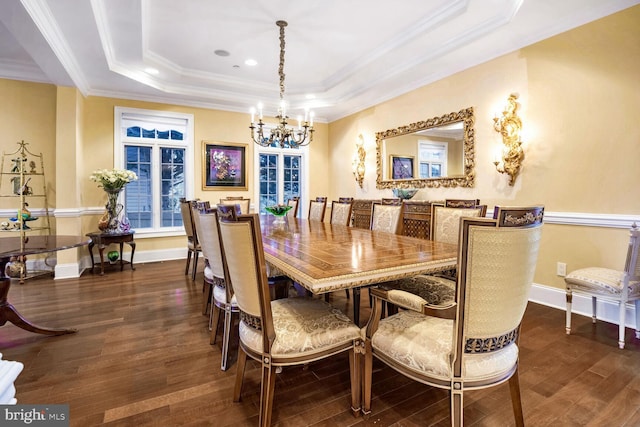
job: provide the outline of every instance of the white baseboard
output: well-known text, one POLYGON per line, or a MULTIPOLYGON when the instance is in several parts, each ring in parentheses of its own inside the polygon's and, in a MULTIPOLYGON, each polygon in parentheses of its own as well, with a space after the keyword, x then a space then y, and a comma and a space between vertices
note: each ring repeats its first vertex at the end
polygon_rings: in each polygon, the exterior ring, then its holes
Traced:
MULTIPOLYGON (((529 297, 529 301, 566 311, 566 290, 538 284, 534 284, 529 297)), ((615 324, 619 323, 619 311, 618 304, 612 301, 601 299, 597 299, 597 319, 615 324)), ((572 303, 572 314, 582 315, 588 317, 592 317, 591 298, 583 295, 573 294, 572 303)), ((626 327, 632 328, 636 328, 634 304, 627 304, 625 321, 626 327)))

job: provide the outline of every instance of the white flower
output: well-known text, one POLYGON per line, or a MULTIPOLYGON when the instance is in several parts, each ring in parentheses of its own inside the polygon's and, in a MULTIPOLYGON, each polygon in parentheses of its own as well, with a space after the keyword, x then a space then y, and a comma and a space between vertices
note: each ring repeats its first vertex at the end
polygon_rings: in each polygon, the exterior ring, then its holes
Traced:
POLYGON ((99 186, 103 187, 106 190, 118 190, 123 188, 127 184, 138 179, 137 175, 132 171, 121 169, 101 169, 93 172, 90 176, 91 180, 99 183, 99 186))

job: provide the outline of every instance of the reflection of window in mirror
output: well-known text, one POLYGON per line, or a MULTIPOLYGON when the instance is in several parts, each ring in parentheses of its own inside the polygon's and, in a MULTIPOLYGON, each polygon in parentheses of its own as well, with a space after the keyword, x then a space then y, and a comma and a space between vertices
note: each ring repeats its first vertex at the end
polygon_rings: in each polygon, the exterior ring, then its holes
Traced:
POLYGON ((447 169, 448 147, 448 143, 438 143, 419 141, 419 168, 420 178, 436 178, 444 176, 447 176, 447 169))

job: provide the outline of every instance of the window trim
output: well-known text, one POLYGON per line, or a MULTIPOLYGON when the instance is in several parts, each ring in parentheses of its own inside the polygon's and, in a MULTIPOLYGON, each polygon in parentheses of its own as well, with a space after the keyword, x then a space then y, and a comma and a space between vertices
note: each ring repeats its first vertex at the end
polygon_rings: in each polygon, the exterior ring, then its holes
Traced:
MULTIPOLYGON (((123 138, 121 130, 124 115, 128 115, 127 119, 137 116, 143 121, 151 122, 156 121, 161 124, 169 124, 177 119, 186 121, 185 131, 182 142, 178 143, 167 140, 161 144, 154 143, 153 146, 179 147, 185 149, 185 169, 184 173, 185 179, 185 197, 193 200, 195 188, 194 186, 195 164, 194 137, 194 114, 157 110, 152 110, 114 106, 114 168, 125 168, 124 146, 131 142, 123 138)), ((185 234, 183 227, 162 227, 155 228, 136 229, 136 236, 141 238, 148 237, 158 237, 179 236, 185 234)), ((159 159, 154 158, 152 162, 152 175, 154 182, 161 177, 159 159)), ((156 185, 152 185, 152 200, 154 204, 160 200, 160 188, 156 185)), ((161 213, 154 211, 154 223, 161 213)), ((140 141, 140 145, 145 145, 144 141, 140 141)))
MULTIPOLYGON (((263 147, 256 145, 253 151, 254 187, 253 197, 255 201, 254 210, 258 212, 260 197, 260 154, 276 154, 280 155, 278 159, 278 183, 283 186, 278 189, 284 189, 284 165, 283 155, 301 155, 302 169, 301 174, 302 194, 298 204, 298 216, 306 219, 307 213, 302 207, 308 204, 309 196, 309 179, 305 178, 309 176, 309 150, 308 146, 296 148, 263 147)), ((284 191, 280 191, 279 198, 284 197, 284 191)), ((279 200, 278 203, 286 203, 286 200, 279 200)))

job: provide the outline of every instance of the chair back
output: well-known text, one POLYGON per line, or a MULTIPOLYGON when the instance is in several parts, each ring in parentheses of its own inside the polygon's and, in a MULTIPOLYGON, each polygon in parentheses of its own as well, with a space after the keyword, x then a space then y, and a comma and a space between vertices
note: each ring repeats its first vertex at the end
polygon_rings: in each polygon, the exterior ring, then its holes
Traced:
POLYGON ((330 224, 337 224, 347 226, 349 226, 351 221, 352 202, 346 202, 332 201, 332 204, 330 218, 330 224))
POLYGON ((402 226, 402 204, 393 205, 374 202, 372 206, 370 229, 373 231, 380 231, 397 234, 401 234, 402 226))
POLYGON ((431 217, 430 232, 431 240, 447 243, 458 244, 460 222, 460 217, 484 217, 486 213, 486 205, 483 205, 471 208, 450 208, 443 205, 435 203, 431 205, 431 217))
POLYGON ((324 201, 317 201, 312 200, 310 203, 308 217, 309 220, 318 221, 322 222, 324 219, 326 207, 326 197, 324 201))
POLYGON ((184 198, 180 198, 180 207, 183 224, 188 241, 194 245, 197 245, 198 241, 194 223, 192 215, 192 202, 187 200, 184 198))
POLYGON ((293 218, 297 217, 298 213, 299 197, 293 197, 289 199, 288 198, 287 204, 288 206, 292 206, 292 209, 287 212, 287 216, 293 218))
POLYGON ((402 205, 403 200, 400 198, 382 198, 380 202, 384 205, 402 205))
POLYGON ((224 275, 223 263, 218 232, 218 214, 216 208, 211 208, 206 211, 200 211, 196 213, 195 217, 199 227, 200 244, 203 255, 207 261, 214 277, 222 279, 224 275))
POLYGON ((480 205, 480 199, 445 199, 444 206, 454 208, 474 208, 480 205))
POLYGON ((224 263, 225 279, 227 285, 233 289, 241 315, 241 320, 247 327, 262 330, 264 351, 268 354, 272 342, 275 336, 271 311, 270 296, 258 214, 238 215, 233 211, 228 211, 223 215, 219 215, 219 228, 221 245, 224 263))
POLYGON ((535 272, 541 235, 544 208, 539 206, 505 209, 507 215, 499 219, 462 217, 460 221, 460 244, 458 252, 458 272, 456 300, 458 311, 454 334, 455 340, 454 376, 463 376, 462 361, 465 355, 492 352, 506 347, 517 340, 520 324, 524 314, 535 272))
MULTIPOLYGON (((640 231, 636 223, 634 222, 630 230, 630 238, 624 270, 623 283, 623 298, 626 298, 629 291, 629 282, 640 282, 640 231)), ((640 325, 636 325, 636 330, 640 329, 640 325)), ((638 305, 636 305, 636 310, 638 310, 638 305)))
POLYGON ((240 206, 240 210, 242 214, 248 214, 250 210, 250 198, 241 198, 243 197, 237 198, 230 198, 228 197, 224 199, 220 199, 220 204, 227 205, 236 205, 236 204, 240 206))

